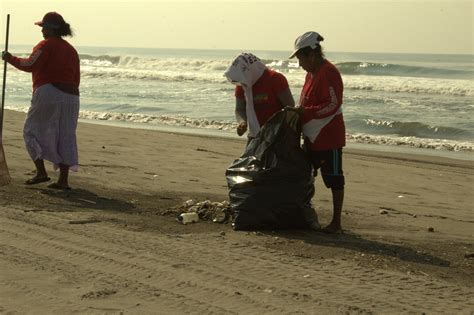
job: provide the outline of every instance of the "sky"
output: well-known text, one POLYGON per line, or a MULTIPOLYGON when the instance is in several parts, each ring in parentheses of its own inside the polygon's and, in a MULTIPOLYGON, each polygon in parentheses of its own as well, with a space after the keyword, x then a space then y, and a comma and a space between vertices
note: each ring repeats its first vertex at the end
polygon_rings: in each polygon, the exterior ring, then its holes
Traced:
POLYGON ((359 1, 355 0, 309 1, 288 0, 284 1, 252 0, 243 1, 225 0, 206 1, 142 0, 133 1, 109 0, 0 0, 1 30, 1 48, 5 41, 6 14, 10 14, 10 45, 19 44, 34 45, 42 39, 40 29, 32 23, 41 20, 47 11, 58 11, 72 27, 76 35, 69 41, 77 46, 180 48, 210 49, 267 50, 292 51, 295 38, 309 30, 319 32, 325 39, 322 44, 326 51, 341 52, 424 53, 453 54, 474 54, 473 37, 473 1, 457 0, 426 1, 420 0, 381 0, 359 1))

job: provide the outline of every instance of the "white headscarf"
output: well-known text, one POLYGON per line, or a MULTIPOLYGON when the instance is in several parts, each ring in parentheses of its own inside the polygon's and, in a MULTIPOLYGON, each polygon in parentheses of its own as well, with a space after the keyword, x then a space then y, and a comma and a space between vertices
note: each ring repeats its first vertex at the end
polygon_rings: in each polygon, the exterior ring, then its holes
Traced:
POLYGON ((255 83, 262 75, 267 68, 258 57, 250 53, 242 53, 238 56, 237 56, 229 68, 225 71, 224 75, 231 83, 241 85, 245 93, 247 122, 249 126, 249 136, 254 138, 261 128, 257 118, 254 107, 252 87, 255 83))

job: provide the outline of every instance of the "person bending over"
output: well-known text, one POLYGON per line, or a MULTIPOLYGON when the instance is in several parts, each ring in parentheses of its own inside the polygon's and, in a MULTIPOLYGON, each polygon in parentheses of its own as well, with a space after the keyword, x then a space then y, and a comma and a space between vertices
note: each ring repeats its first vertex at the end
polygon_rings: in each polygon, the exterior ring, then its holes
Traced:
POLYGON ((272 115, 286 107, 294 107, 294 101, 287 80, 283 74, 267 68, 259 58, 250 53, 243 53, 236 57, 224 74, 224 75, 230 82, 236 85, 235 92, 236 104, 235 109, 235 113, 238 124, 237 133, 240 137, 248 130, 248 135, 249 141, 256 136, 260 129, 268 120, 272 115))

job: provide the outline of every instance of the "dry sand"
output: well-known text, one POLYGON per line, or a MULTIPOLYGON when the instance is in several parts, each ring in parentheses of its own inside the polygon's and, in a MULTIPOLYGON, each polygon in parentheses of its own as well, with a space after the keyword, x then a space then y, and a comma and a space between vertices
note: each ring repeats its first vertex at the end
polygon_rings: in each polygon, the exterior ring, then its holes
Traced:
MULTIPOLYGON (((12 179, 12 185, 0 187, 0 313, 11 314, 155 314, 208 313, 275 314, 298 313, 318 314, 335 313, 470 313, 474 311, 473 162, 433 157, 345 150, 346 198, 343 217, 346 234, 335 236, 306 231, 235 232, 230 226, 205 221, 184 226, 177 223, 172 209, 188 199, 220 201, 228 199, 224 170, 242 151, 244 142, 234 139, 213 138, 81 123, 78 130, 81 171, 70 175, 71 192, 49 190, 44 183, 34 186, 23 185, 33 169, 22 140, 23 113, 5 111, 4 148, 12 179)), ((323 223, 328 223, 331 213, 330 194, 318 178, 313 202, 323 223)))

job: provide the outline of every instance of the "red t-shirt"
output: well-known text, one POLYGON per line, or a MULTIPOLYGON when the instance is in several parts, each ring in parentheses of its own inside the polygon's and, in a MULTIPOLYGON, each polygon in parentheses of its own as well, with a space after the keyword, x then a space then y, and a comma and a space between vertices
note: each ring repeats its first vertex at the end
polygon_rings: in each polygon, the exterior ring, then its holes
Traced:
POLYGON ((27 58, 12 57, 8 62, 20 70, 28 72, 32 72, 33 86, 33 91, 44 84, 53 83, 58 83, 72 86, 78 89, 80 81, 80 73, 79 58, 76 50, 66 41, 61 38, 52 37, 44 40, 35 46, 30 56, 27 58))
MULTIPOLYGON (((280 102, 277 95, 289 88, 288 82, 284 75, 268 68, 255 83, 252 88, 255 112, 260 125, 263 126, 273 114, 281 110, 285 105, 280 102)), ((240 86, 237 86, 235 90, 235 97, 245 99, 244 89, 240 86)))
MULTIPOLYGON (((320 69, 315 73, 308 73, 302 91, 300 99, 300 106, 304 107, 304 112, 301 118, 302 125, 314 118, 322 118, 330 116, 337 112, 342 105, 343 95, 343 84, 341 76, 336 67, 326 59, 320 69)), ((345 146, 345 127, 342 112, 333 118, 321 131, 313 143, 310 142, 308 138, 305 138, 305 142, 308 148, 315 151, 336 149, 345 146)))

